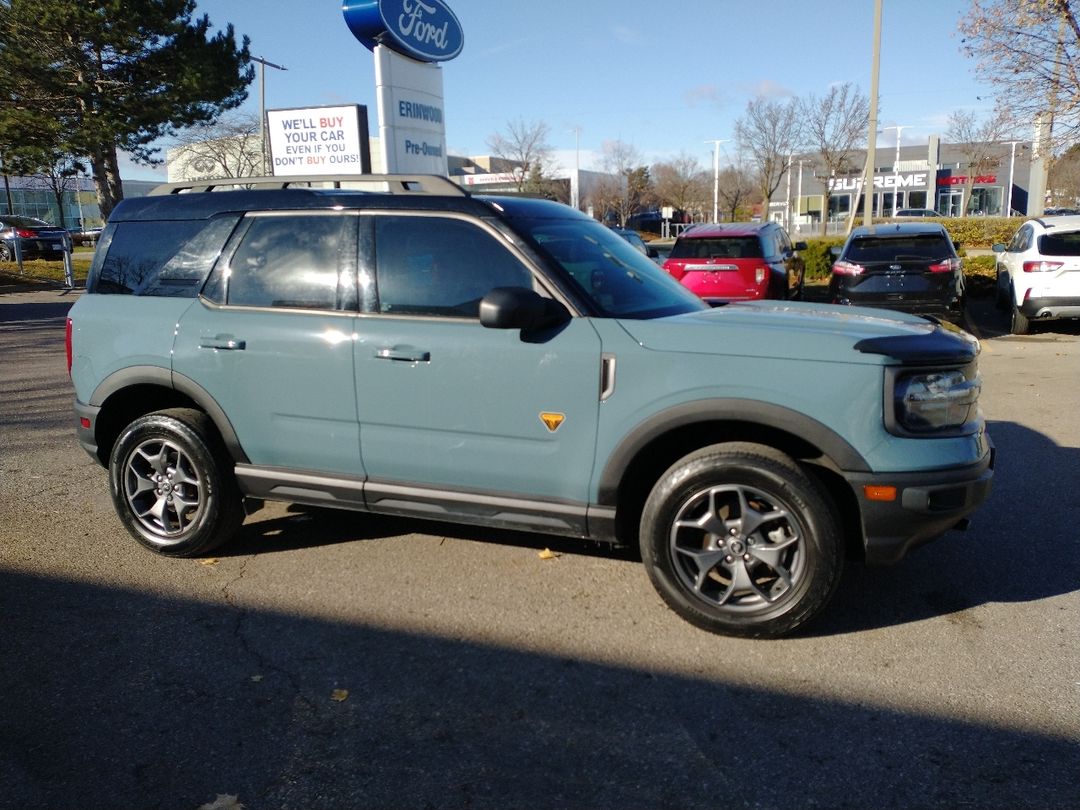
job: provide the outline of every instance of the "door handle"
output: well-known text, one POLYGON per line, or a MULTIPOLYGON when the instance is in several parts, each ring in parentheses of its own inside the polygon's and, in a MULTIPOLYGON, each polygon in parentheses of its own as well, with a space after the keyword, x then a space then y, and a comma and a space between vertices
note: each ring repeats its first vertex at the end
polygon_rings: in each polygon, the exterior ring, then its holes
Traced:
POLYGON ((375 357, 378 359, 384 359, 394 361, 417 362, 430 362, 430 352, 410 347, 402 347, 386 347, 380 348, 375 351, 375 357))
POLYGON ((231 335, 224 334, 220 334, 215 336, 200 336, 199 347, 220 350, 242 350, 246 349, 246 341, 242 340, 238 340, 231 335))

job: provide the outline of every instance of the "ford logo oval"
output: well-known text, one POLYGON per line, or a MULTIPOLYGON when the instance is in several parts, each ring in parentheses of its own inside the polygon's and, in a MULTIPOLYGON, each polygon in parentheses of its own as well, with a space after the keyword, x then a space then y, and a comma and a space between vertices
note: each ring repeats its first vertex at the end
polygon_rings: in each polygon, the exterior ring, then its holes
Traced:
POLYGON ((455 15, 443 0, 344 0, 342 10, 346 23, 356 38, 371 50, 378 44, 383 44, 411 58, 426 62, 447 61, 457 56, 463 48, 464 38, 461 26, 455 15))

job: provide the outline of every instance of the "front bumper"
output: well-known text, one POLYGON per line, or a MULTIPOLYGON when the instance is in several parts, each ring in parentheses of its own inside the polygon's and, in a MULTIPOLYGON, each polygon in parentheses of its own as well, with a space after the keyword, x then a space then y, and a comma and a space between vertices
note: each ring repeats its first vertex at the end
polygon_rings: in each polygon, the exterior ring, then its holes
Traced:
POLYGON ((991 490, 996 450, 987 437, 988 451, 978 463, 964 467, 929 472, 896 474, 880 473, 845 475, 859 501, 866 562, 872 566, 896 563, 911 549, 935 538, 960 523, 986 500, 991 490), (896 487, 896 499, 888 501, 872 500, 866 494, 866 487, 896 487))

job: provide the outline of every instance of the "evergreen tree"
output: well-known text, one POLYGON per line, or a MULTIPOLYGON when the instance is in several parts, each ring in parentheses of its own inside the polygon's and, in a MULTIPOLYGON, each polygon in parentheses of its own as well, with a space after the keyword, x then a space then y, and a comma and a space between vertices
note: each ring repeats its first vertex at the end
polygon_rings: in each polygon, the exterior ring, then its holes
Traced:
POLYGON ((218 115, 243 103, 254 74, 246 36, 238 46, 232 25, 211 36, 208 16, 194 18, 195 0, 0 0, 0 152, 14 156, 24 147, 60 149, 76 157, 86 157, 94 173, 102 218, 106 218, 123 196, 117 153, 121 148, 143 163, 156 163, 152 141, 183 127, 214 120, 218 115))

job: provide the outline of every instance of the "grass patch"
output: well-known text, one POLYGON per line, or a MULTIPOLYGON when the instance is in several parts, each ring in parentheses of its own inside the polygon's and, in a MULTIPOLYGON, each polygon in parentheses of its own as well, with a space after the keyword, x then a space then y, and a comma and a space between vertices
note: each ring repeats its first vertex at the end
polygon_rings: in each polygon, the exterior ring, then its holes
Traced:
MULTIPOLYGON (((56 281, 62 284, 65 280, 64 262, 60 261, 33 260, 23 262, 23 271, 20 275, 19 267, 16 262, 0 262, 0 273, 6 276, 17 279, 56 281)), ((84 283, 91 263, 91 257, 84 258, 76 256, 72 261, 73 272, 77 284, 84 283)))

